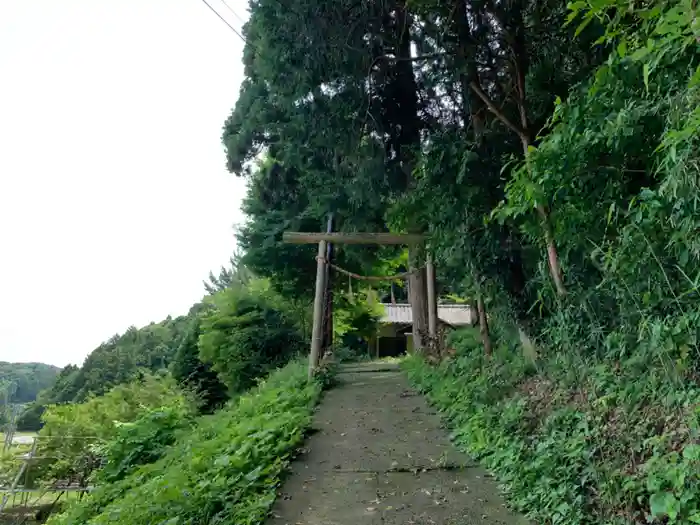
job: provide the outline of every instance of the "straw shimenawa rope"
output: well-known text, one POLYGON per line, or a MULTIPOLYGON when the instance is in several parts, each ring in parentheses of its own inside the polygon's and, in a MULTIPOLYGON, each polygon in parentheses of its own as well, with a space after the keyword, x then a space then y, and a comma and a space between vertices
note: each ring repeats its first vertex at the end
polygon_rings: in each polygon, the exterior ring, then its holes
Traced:
POLYGON ((327 264, 335 270, 348 276, 359 280, 370 281, 392 281, 405 278, 424 269, 425 266, 406 272, 400 273, 390 276, 364 276, 351 272, 330 262, 325 258, 316 256, 316 260, 327 264))

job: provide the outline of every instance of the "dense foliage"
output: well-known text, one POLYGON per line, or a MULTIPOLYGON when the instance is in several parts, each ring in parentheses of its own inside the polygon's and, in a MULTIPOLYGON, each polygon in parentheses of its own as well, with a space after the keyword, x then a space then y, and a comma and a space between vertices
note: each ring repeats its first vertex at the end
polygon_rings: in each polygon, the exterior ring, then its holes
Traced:
POLYGON ((515 345, 504 336, 492 359, 483 356, 476 333, 466 332, 454 344, 459 351, 455 358, 436 367, 428 366, 422 359, 412 358, 405 363, 410 377, 439 409, 452 428, 454 442, 481 460, 493 470, 508 493, 510 502, 537 523, 577 525, 591 523, 629 524, 667 517, 670 523, 697 523, 700 517, 700 388, 695 384, 672 382, 659 369, 625 366, 613 369, 604 362, 584 363, 564 354, 536 362, 513 350, 515 345))
MULTIPOLYGON (((241 233, 245 256, 259 273, 290 283, 295 293, 311 290, 313 248, 282 245, 279 240, 282 229, 321 229, 329 212, 336 218, 336 228, 347 230, 423 230, 433 234, 432 248, 450 287, 461 289, 482 274, 507 291, 523 312, 533 294, 524 287, 524 272, 536 270, 544 250, 529 249, 517 224, 483 224, 505 193, 503 168, 534 145, 537 132, 551 116, 557 94, 562 98, 603 60, 604 48, 591 52, 591 43, 602 34, 601 24, 590 24, 574 39, 574 28, 564 26, 566 11, 559 3, 519 2, 371 2, 361 7, 348 0, 325 5, 299 2, 283 13, 273 0, 254 1, 246 31, 245 80, 237 106, 225 126, 223 138, 231 171, 249 174, 251 185, 245 209, 251 220, 241 233), (264 150, 268 160, 259 164, 251 161, 264 150)), ((387 250, 342 248, 339 254, 347 265, 358 263, 375 268, 387 250)), ((541 205, 544 222, 539 237, 557 260, 547 208, 541 205)))
POLYGON ((116 387, 100 397, 92 397, 83 402, 48 406, 42 418, 44 424, 38 435, 37 456, 43 458, 33 463, 31 472, 36 482, 51 482, 61 480, 86 484, 93 470, 101 465, 106 456, 115 456, 114 449, 120 442, 112 443, 129 424, 137 421, 154 410, 167 409, 184 415, 191 412, 191 403, 176 387, 172 379, 145 376, 140 379, 116 387), (106 454, 103 447, 109 447, 111 452, 106 454))
POLYGON ((40 391, 52 386, 58 374, 60 369, 54 366, 40 363, 16 363, 0 362, 0 406, 10 403, 27 403, 35 400, 40 391))
POLYGON ((188 429, 193 422, 192 413, 187 404, 179 403, 170 403, 146 412, 133 422, 124 422, 119 425, 115 438, 107 442, 102 448, 102 467, 95 477, 95 482, 101 485, 118 482, 134 472, 139 466, 152 463, 161 458, 175 442, 179 436, 184 435, 181 431, 188 429))
MULTIPOLYGON (((245 80, 238 103, 223 129, 230 170, 249 176, 250 189, 245 208, 250 220, 241 233, 245 261, 295 296, 310 293, 313 275, 313 248, 280 244, 283 229, 322 229, 330 212, 341 230, 399 229, 427 231, 446 292, 483 295, 491 308, 507 310, 520 327, 556 348, 628 351, 641 336, 653 347, 695 348, 693 312, 695 296, 694 199, 693 181, 697 46, 692 1, 617 6, 615 0, 573 3, 569 11, 560 3, 529 1, 372 2, 360 8, 348 0, 321 6, 300 1, 282 12, 275 0, 254 1, 246 28, 245 80), (263 151, 267 160, 253 161, 263 151)), ((348 264, 381 262, 383 250, 339 249, 348 264)))
POLYGON ((215 414, 201 417, 192 430, 182 432, 175 443, 168 447, 169 440, 150 441, 161 430, 153 426, 155 416, 137 423, 113 450, 113 464, 108 463, 103 475, 119 481, 102 485, 84 501, 69 508, 65 513, 50 520, 50 524, 99 524, 208 523, 258 524, 263 522, 275 497, 281 474, 311 421, 311 413, 320 393, 320 385, 307 379, 305 363, 293 363, 272 374, 255 388, 215 414), (132 463, 134 452, 142 463, 152 458, 157 461, 139 466, 132 463), (138 453, 142 446, 148 446, 148 456, 138 453), (125 447, 132 452, 125 455, 125 447))
POLYGON ((212 297, 211 307, 202 318, 202 333, 199 339, 200 354, 202 359, 212 365, 232 393, 239 392, 252 386, 257 378, 263 377, 271 370, 285 364, 301 350, 303 340, 293 317, 285 312, 283 303, 264 281, 257 281, 248 288, 228 288, 212 297))

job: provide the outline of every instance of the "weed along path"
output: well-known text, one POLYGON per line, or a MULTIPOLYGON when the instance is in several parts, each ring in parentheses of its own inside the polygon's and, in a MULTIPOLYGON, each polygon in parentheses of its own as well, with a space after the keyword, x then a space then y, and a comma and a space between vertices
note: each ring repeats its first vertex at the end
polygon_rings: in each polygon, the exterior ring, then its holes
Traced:
POLYGON ((395 365, 379 363, 344 366, 338 377, 339 384, 327 393, 314 418, 313 431, 299 457, 293 462, 290 473, 281 489, 268 523, 272 525, 472 525, 519 525, 527 523, 506 509, 494 483, 485 472, 451 445, 438 417, 422 397, 411 389, 403 374, 395 365))

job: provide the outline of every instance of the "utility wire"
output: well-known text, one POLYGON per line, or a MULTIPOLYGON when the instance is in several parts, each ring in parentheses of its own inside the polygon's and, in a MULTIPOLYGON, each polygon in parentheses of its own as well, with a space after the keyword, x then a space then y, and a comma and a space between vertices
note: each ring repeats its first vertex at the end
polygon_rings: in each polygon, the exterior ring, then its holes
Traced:
POLYGON ((242 24, 246 23, 241 16, 238 15, 236 11, 233 10, 230 6, 225 0, 221 0, 221 1, 227 8, 242 24))
POLYGON ((247 42, 243 35, 230 24, 226 19, 221 16, 222 15, 208 3, 207 0, 202 0, 205 5, 222 21, 245 43, 247 42))

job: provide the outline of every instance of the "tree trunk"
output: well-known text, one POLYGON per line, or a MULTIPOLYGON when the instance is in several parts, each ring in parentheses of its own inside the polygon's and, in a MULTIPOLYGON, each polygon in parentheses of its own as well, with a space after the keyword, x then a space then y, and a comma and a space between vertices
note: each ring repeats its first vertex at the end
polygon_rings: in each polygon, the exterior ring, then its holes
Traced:
POLYGON ((566 294, 566 289, 563 281, 563 277, 558 255, 556 244, 552 233, 548 215, 545 209, 541 204, 536 209, 541 220, 544 231, 546 244, 547 248, 548 262, 551 276, 554 282, 558 295, 563 296, 566 294))
MULTIPOLYGON (((411 58, 411 35, 412 19, 405 0, 399 0, 396 5, 395 20, 388 19, 390 29, 395 37, 397 61, 394 66, 395 70, 394 79, 390 87, 395 95, 396 106, 391 108, 395 135, 392 139, 394 150, 405 179, 405 191, 412 192, 415 186, 413 172, 416 162, 415 156, 420 149, 420 137, 421 123, 418 113, 418 90, 411 58)), ((408 276, 409 290, 409 298, 412 312, 414 349, 420 353, 425 349, 425 337, 428 331, 428 312, 426 278, 424 266, 424 249, 422 245, 416 244, 409 248, 409 269, 412 273, 408 276)), ((414 234, 421 232, 421 225, 413 220, 408 227, 408 232, 414 234)))
MULTIPOLYGON (((472 90, 482 101, 491 113, 507 127, 517 134, 521 141, 524 156, 526 161, 532 141, 527 112, 526 91, 526 77, 529 64, 525 39, 525 26, 523 18, 522 5, 516 2, 511 12, 512 17, 507 24, 499 19, 512 51, 513 61, 513 90, 515 94, 515 101, 520 122, 514 122, 500 109, 482 88, 478 76, 469 75, 469 84, 472 90)), ((566 292, 558 252, 549 221, 549 215, 545 207, 540 204, 537 208, 544 234, 547 251, 547 259, 551 277, 553 281, 558 295, 563 296, 566 292)))
POLYGON ((480 335, 481 337, 485 355, 490 356, 492 353, 492 344, 485 305, 482 284, 482 280, 479 272, 473 266, 472 275, 476 289, 477 307, 477 311, 480 335))
MULTIPOLYGON (((549 221, 549 215, 546 209, 542 204, 538 204, 536 209, 539 217, 544 234, 547 252, 548 267, 558 295, 562 296, 566 295, 566 289, 564 284, 562 272, 555 240, 551 228, 549 221)), ((523 136, 522 139, 524 154, 527 157, 530 144, 530 140, 528 136, 523 136)))
POLYGON ((492 353, 492 344, 486 311, 483 296, 483 292, 481 282, 481 277, 478 271, 475 268, 472 273, 476 287, 477 297, 477 310, 479 325, 479 329, 485 355, 490 356, 492 353))
MULTIPOLYGON (((524 156, 527 162, 527 158, 532 141, 527 112, 526 91, 526 76, 529 66, 529 59, 526 48, 525 35, 525 25, 521 4, 517 4, 521 9, 517 9, 515 17, 516 23, 513 29, 513 51, 517 98, 517 103, 522 131, 520 135, 523 147, 524 156)), ((556 245, 549 221, 549 216, 544 206, 540 204, 536 208, 541 221, 546 243, 549 269, 558 295, 562 296, 566 294, 563 278, 556 245)))
POLYGON ((492 345, 486 313, 482 294, 480 291, 477 296, 477 308, 480 334, 484 348, 484 353, 488 356, 492 355, 492 345))
POLYGON ((409 300, 412 312, 412 333, 414 350, 421 352, 425 349, 426 343, 426 337, 428 333, 428 313, 427 290, 427 281, 425 271, 422 265, 421 251, 416 247, 412 247, 409 251, 409 271, 411 272, 408 277, 409 286, 409 300))
POLYGON ((456 0, 454 11, 454 26, 458 41, 457 57, 459 66, 459 78, 461 86, 462 104, 462 117, 464 121, 465 132, 471 122, 474 140, 478 146, 481 142, 485 126, 484 112, 485 106, 483 101, 470 87, 472 83, 480 84, 476 60, 476 42, 472 36, 467 11, 466 0, 456 0))

